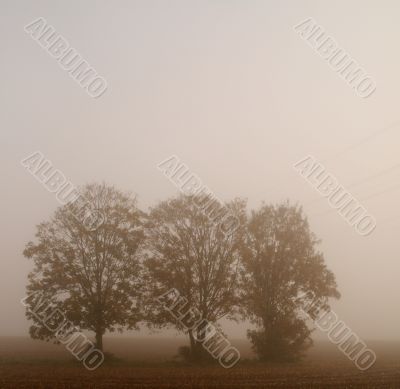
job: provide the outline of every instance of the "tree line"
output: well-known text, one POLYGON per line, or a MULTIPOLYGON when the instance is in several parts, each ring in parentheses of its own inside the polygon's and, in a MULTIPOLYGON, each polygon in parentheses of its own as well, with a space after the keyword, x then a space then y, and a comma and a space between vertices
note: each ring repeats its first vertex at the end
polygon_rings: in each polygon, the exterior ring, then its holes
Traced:
MULTIPOLYGON (((328 297, 340 298, 334 275, 326 266, 323 255, 318 249, 319 240, 311 230, 300 206, 285 202, 274 205, 262 204, 258 209, 249 211, 245 200, 237 198, 223 205, 240 223, 228 234, 198 205, 210 201, 209 196, 180 195, 160 202, 146 212, 138 208, 136 197, 108 185, 95 183, 84 186, 80 191, 97 212, 103 215, 102 223, 96 228, 88 229, 76 215, 86 216, 77 210, 78 204, 72 203, 59 207, 49 220, 38 225, 35 239, 26 245, 23 255, 33 261, 33 269, 28 276, 27 295, 37 292, 45 295, 49 310, 59 309, 77 328, 95 333, 96 348, 103 350, 104 333, 139 328, 140 323, 156 330, 171 327, 187 335, 189 345, 184 351, 185 356, 194 362, 208 358, 200 346, 199 328, 191 329, 184 326, 159 304, 159 297, 173 288, 187 300, 187 306, 196 310, 203 319, 217 326, 221 318, 250 323, 247 334, 259 359, 266 361, 291 361, 300 359, 311 344, 312 327, 301 313, 301 307, 308 303, 307 296, 316 297, 325 309, 329 309, 328 297)), ((32 312, 34 301, 27 305, 26 315, 32 322, 29 332, 32 338, 55 341, 55 335, 32 312)))

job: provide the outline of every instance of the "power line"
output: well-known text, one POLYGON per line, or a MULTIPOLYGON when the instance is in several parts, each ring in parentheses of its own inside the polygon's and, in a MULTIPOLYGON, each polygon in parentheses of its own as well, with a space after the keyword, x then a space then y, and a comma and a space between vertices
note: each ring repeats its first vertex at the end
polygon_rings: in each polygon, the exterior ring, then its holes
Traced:
MULTIPOLYGON (((394 165, 381 171, 369 176, 365 177, 364 178, 360 180, 347 185, 346 184, 346 188, 352 188, 364 183, 368 182, 374 179, 382 176, 389 172, 394 170, 398 168, 400 168, 400 163, 398 163, 394 165)), ((304 204, 306 206, 320 201, 324 198, 319 197, 309 202, 304 204)))
POLYGON ((387 131, 388 131, 397 125, 400 124, 400 120, 395 122, 394 122, 387 126, 381 129, 376 131, 369 135, 343 149, 337 153, 333 155, 322 161, 323 162, 324 162, 337 158, 337 157, 342 155, 353 149, 358 147, 381 134, 387 131))
MULTIPOLYGON (((337 153, 322 161, 324 163, 331 160, 335 159, 345 154, 353 149, 358 147, 366 143, 380 135, 392 129, 400 123, 400 121, 396 121, 385 127, 381 129, 376 131, 369 135, 343 149, 337 153)), ((378 178, 390 172, 400 168, 400 163, 398 163, 389 167, 355 182, 349 184, 346 188, 352 188, 370 181, 374 179, 378 178)), ((399 189, 400 185, 397 185, 386 189, 382 191, 376 192, 361 199, 360 201, 364 201, 390 192, 399 189)), ((317 199, 315 199, 305 204, 305 206, 313 204, 326 198, 324 197, 320 197, 317 199)), ((385 220, 382 222, 389 222, 400 218, 400 215, 385 220)), ((338 210, 333 209, 322 213, 316 215, 324 215, 338 210)))
POLYGON ((400 167, 400 163, 398 163, 394 165, 377 173, 370 176, 368 176, 361 180, 357 182, 351 184, 347 186, 349 188, 354 187, 369 181, 371 180, 382 176, 389 172, 394 170, 400 167))
MULTIPOLYGON (((392 191, 400 189, 400 185, 396 185, 379 192, 376 192, 370 195, 359 199, 357 198, 358 201, 363 201, 368 200, 375 197, 385 194, 392 191)), ((335 211, 337 211, 337 209, 331 209, 328 211, 324 211, 326 212, 316 214, 316 216, 321 215, 323 215, 331 213, 335 211)), ((321 197, 324 199, 326 199, 326 197, 321 197)))
MULTIPOLYGON (((390 130, 400 123, 400 120, 398 120, 381 129, 378 130, 345 148, 333 155, 322 161, 322 163, 334 159, 363 144, 367 142, 381 134, 385 133, 385 132, 390 130)), ((366 177, 362 180, 351 184, 346 187, 353 187, 385 174, 390 171, 400 167, 400 163, 395 165, 371 176, 366 177)), ((305 206, 321 201, 321 198, 315 198, 309 202, 304 204, 305 206)))

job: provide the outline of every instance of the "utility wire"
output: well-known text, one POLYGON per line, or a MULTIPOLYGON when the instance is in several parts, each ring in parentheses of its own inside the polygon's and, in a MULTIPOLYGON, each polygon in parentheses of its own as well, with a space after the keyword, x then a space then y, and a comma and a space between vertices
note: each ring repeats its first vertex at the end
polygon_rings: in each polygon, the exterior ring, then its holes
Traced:
MULTIPOLYGON (((369 176, 365 177, 362 179, 358 181, 352 183, 348 185, 346 185, 346 188, 352 188, 370 181, 374 179, 382 176, 390 172, 399 168, 400 168, 400 163, 398 163, 394 165, 381 171, 369 176)), ((323 198, 320 197, 304 204, 305 206, 321 201, 323 198)))
POLYGON ((349 151, 360 146, 374 138, 390 130, 394 127, 400 124, 400 120, 399 120, 388 125, 383 128, 378 130, 356 142, 343 149, 337 153, 333 155, 322 161, 323 162, 329 161, 347 153, 349 151))
MULTIPOLYGON (((356 199, 359 201, 363 201, 368 200, 375 197, 400 189, 400 185, 396 185, 379 192, 376 192, 372 194, 365 197, 359 198, 356 199)), ((335 211, 337 211, 337 209, 333 208, 328 211, 324 211, 326 212, 316 214, 316 216, 321 215, 323 215, 331 213, 335 211)), ((321 198, 325 199, 328 197, 323 197, 321 198)))
MULTIPOLYGON (((396 126, 400 124, 400 120, 390 124, 379 130, 378 130, 345 148, 333 155, 322 161, 322 163, 336 158, 346 153, 351 150, 360 146, 374 138, 392 129, 396 126)), ((390 167, 372 175, 373 176, 368 176, 361 180, 348 185, 347 188, 350 188, 361 184, 369 181, 373 179, 381 176, 400 167, 400 162, 390 167)), ((304 204, 306 206, 318 202, 322 200, 322 198, 316 198, 304 204)))

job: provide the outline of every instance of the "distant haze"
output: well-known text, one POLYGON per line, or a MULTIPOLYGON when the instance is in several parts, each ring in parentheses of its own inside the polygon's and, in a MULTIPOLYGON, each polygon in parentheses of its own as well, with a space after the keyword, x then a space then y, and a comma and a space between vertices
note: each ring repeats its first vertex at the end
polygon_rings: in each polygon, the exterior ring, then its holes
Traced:
MULTIPOLYGON (((163 1, 159 0, 59 2, 52 1, 20 2, 6 0, 1 3, 0 19, 2 60, 0 64, 1 90, 0 170, 3 180, 0 207, 1 254, 0 261, 0 335, 28 335, 28 325, 20 299, 24 296, 26 280, 31 264, 22 255, 25 244, 34 238, 35 225, 49 218, 58 206, 56 199, 20 165, 19 161, 38 149, 76 185, 97 181, 115 185, 119 189, 137 194, 140 208, 145 209, 179 192, 157 169, 158 163, 175 153, 220 199, 247 198, 249 209, 286 199, 303 204, 312 229, 322 241, 320 246, 329 268, 335 273, 342 299, 333 303, 333 309, 358 335, 366 339, 400 339, 399 281, 400 189, 388 190, 399 182, 400 169, 393 169, 384 174, 379 173, 399 163, 400 121, 398 102, 400 58, 398 48, 400 4, 396 1, 336 1, 326 5, 319 1, 163 1), (306 155, 316 156, 377 219, 377 229, 368 237, 359 236, 291 166, 306 155), (42 15, 108 81, 109 89, 98 99, 90 98, 22 28, 42 15), (377 91, 367 99, 360 98, 293 30, 293 26, 311 16, 375 78, 377 91), (368 139, 370 135, 393 123, 392 127, 368 139)), ((229 323, 223 326, 232 338, 244 337, 248 325, 229 323)), ((131 333, 135 336, 149 336, 147 331, 131 333)))

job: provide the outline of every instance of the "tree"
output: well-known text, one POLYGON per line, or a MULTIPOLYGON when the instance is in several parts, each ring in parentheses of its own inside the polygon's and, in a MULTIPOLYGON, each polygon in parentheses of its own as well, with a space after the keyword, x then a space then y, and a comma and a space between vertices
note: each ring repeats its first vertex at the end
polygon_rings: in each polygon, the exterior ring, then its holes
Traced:
POLYGON ((244 221, 244 202, 240 200, 232 201, 223 207, 208 196, 182 195, 177 198, 161 202, 149 212, 149 222, 146 249, 148 258, 144 261, 148 280, 148 302, 147 307, 150 321, 154 327, 172 326, 188 335, 190 342, 190 358, 199 360, 208 356, 201 347, 204 327, 189 328, 173 317, 160 303, 158 297, 173 288, 187 301, 180 311, 197 311, 198 321, 205 320, 215 325, 223 316, 233 318, 238 306, 239 291, 237 287, 239 272, 239 254, 240 238, 243 229, 240 224, 229 234, 224 233, 225 229, 211 216, 217 214, 222 210, 244 221), (215 212, 205 212, 204 204, 208 204, 207 209, 214 208, 215 212))
MULTIPOLYGON (((82 212, 82 201, 71 202, 57 209, 50 221, 37 225, 36 242, 29 242, 24 251, 25 257, 33 260, 34 268, 28 277, 27 294, 40 292, 48 303, 48 308, 58 308, 63 315, 78 328, 95 332, 97 349, 103 350, 103 336, 106 330, 112 332, 116 330, 122 331, 124 327, 135 328, 140 318, 140 309, 136 306, 140 292, 140 265, 136 252, 144 237, 143 227, 144 215, 136 206, 136 199, 104 184, 90 184, 80 190, 81 198, 85 199, 84 208, 90 206, 95 213, 102 215, 102 223, 93 228, 93 223, 88 223, 87 209, 82 212)), ((28 318, 34 320, 29 332, 33 338, 49 340, 55 338, 55 334, 46 327, 37 316, 32 314, 34 301, 30 301, 26 313, 28 318)))
POLYGON ((310 295, 318 300, 321 308, 329 309, 328 297, 339 298, 334 275, 325 265, 323 254, 315 248, 319 242, 309 228, 307 220, 303 215, 300 207, 291 205, 287 202, 274 206, 264 205, 257 211, 253 211, 247 223, 247 231, 241 251, 241 255, 243 267, 242 280, 243 293, 242 310, 245 316, 256 326, 256 330, 249 330, 248 335, 259 358, 268 361, 287 361, 299 359, 312 342, 306 316, 302 314, 302 307, 310 303, 310 295))

